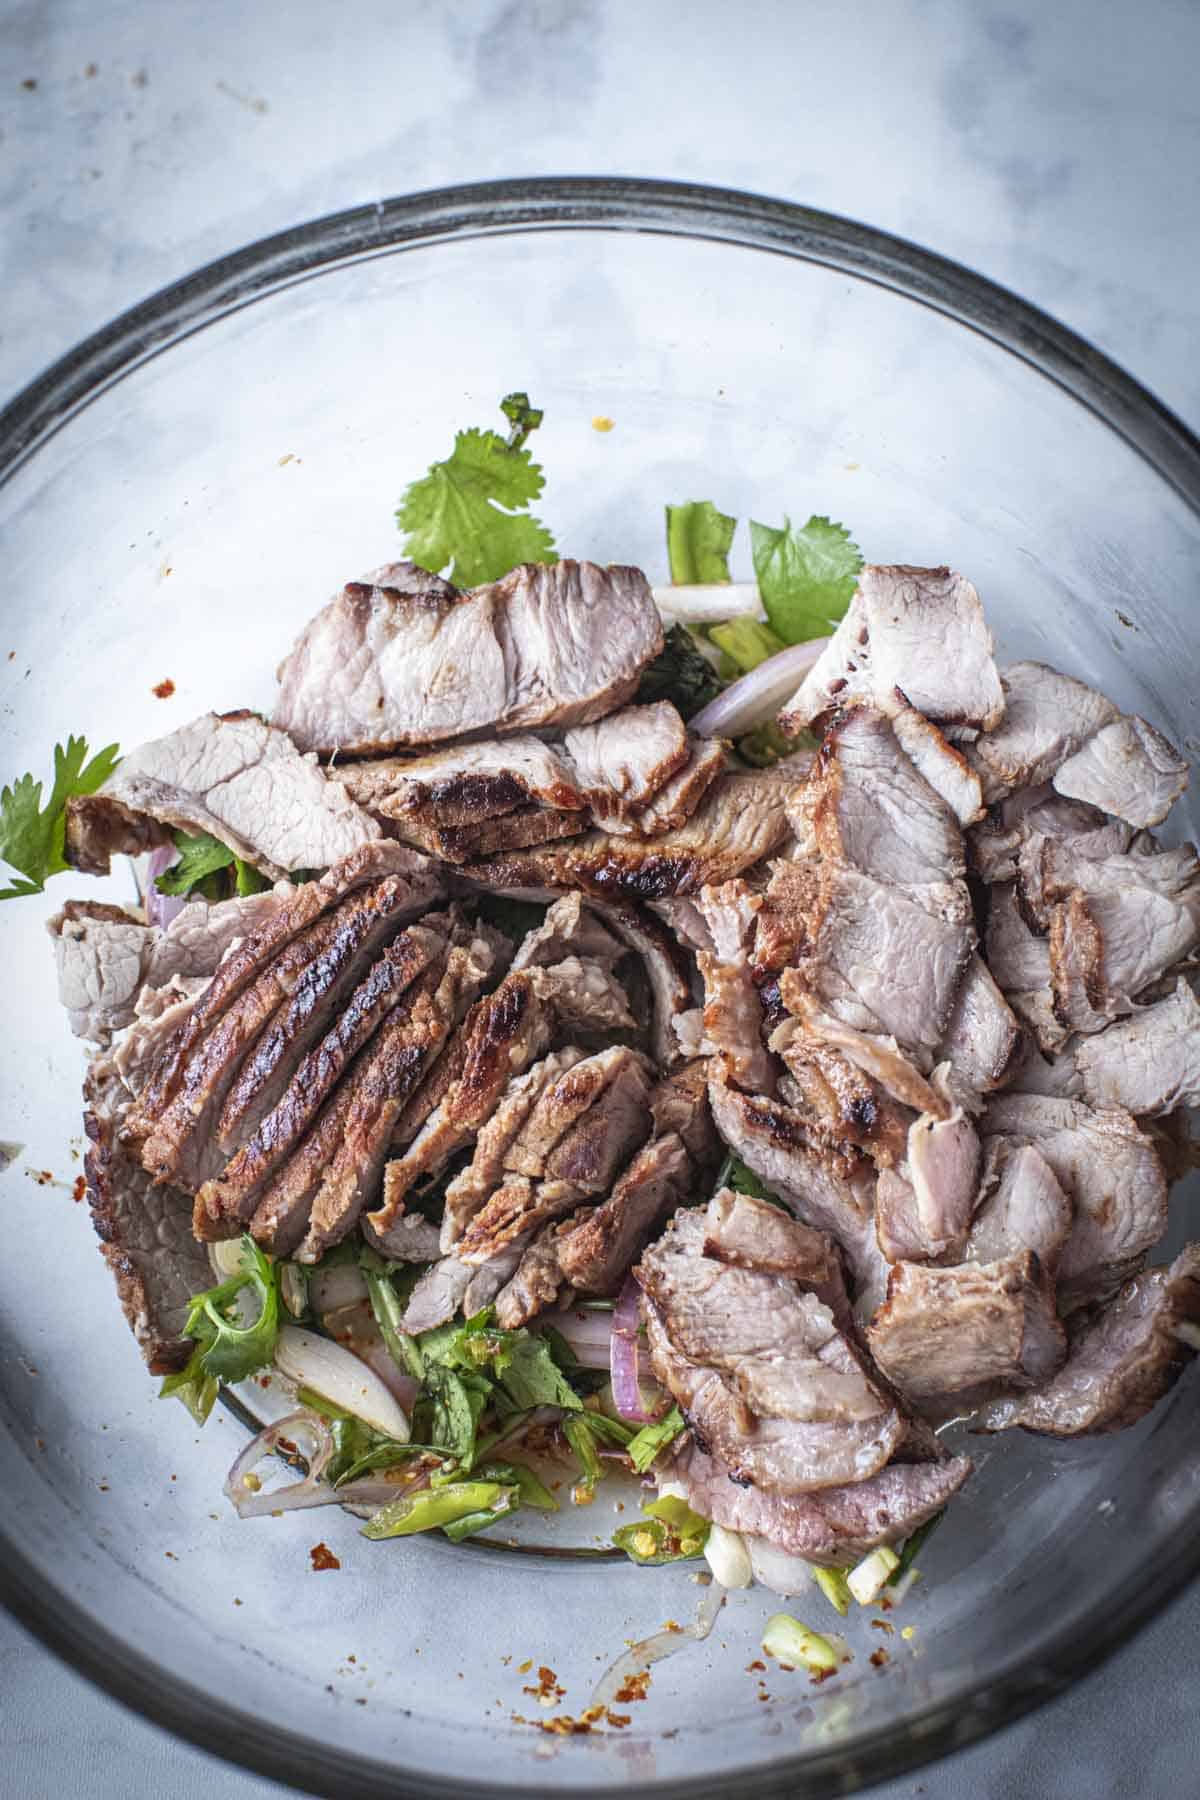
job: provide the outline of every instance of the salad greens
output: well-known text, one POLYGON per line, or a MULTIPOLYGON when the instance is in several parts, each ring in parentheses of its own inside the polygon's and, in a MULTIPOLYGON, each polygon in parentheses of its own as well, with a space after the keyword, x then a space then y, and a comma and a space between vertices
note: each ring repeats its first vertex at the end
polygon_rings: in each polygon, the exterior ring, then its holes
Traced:
POLYGON ((42 782, 28 773, 0 791, 0 858, 16 871, 19 878, 0 890, 0 899, 23 897, 43 890, 46 879, 69 868, 64 853, 66 806, 68 798, 93 794, 113 772, 120 757, 117 743, 108 745, 89 758, 87 739, 70 735, 65 746, 56 743, 53 755, 54 777, 46 804, 42 806, 42 782))
POLYGON ((710 1532, 710 1522, 691 1510, 683 1499, 675 1495, 665 1495, 642 1504, 644 1520, 618 1528, 614 1533, 614 1543, 639 1565, 657 1565, 694 1558, 702 1554, 710 1532))
POLYGON ((507 437, 487 428, 458 431, 450 457, 431 465, 427 474, 405 488, 396 515, 410 560, 433 572, 444 572, 455 585, 469 587, 496 580, 523 562, 555 562, 557 555, 552 535, 527 509, 542 492, 545 475, 524 444, 542 422, 543 412, 531 406, 525 393, 512 393, 499 403, 510 427, 507 437))
POLYGON ((737 523, 735 518, 720 512, 711 501, 695 501, 665 506, 670 580, 675 585, 726 583, 731 580, 728 559, 737 523))
POLYGON ((803 528, 793 527, 786 515, 782 528, 773 528, 751 520, 750 527, 754 569, 767 619, 784 644, 795 644, 829 633, 846 612, 864 560, 845 527, 820 516, 811 516, 803 528))
POLYGON ((637 1473, 645 1473, 657 1458, 687 1426, 678 1406, 672 1406, 663 1419, 645 1426, 632 1438, 625 1449, 637 1473))
POLYGON ((182 1332, 197 1345, 184 1369, 163 1379, 160 1397, 179 1397, 201 1423, 211 1411, 219 1382, 239 1382, 272 1363, 281 1321, 279 1282, 280 1266, 271 1261, 248 1234, 241 1239, 241 1267, 237 1273, 192 1298, 182 1332), (242 1323, 239 1299, 248 1290, 257 1302, 257 1312, 250 1323, 242 1323))
POLYGON ((692 630, 677 622, 665 633, 664 648, 643 672, 636 696, 637 703, 646 704, 666 700, 671 701, 686 722, 716 697, 726 683, 699 646, 692 630))
POLYGON ((189 834, 176 830, 173 837, 180 853, 176 862, 156 876, 155 885, 161 894, 176 897, 186 896, 198 890, 207 900, 216 901, 229 896, 229 881, 217 882, 214 877, 226 870, 233 870, 233 891, 243 897, 266 890, 271 884, 260 872, 209 833, 189 834))

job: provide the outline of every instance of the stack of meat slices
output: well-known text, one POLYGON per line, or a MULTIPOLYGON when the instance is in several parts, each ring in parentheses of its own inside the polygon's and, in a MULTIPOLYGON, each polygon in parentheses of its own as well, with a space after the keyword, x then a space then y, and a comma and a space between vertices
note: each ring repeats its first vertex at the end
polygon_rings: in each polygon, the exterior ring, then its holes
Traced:
POLYGON ((67 834, 81 867, 160 842, 173 826, 208 829, 281 879, 269 894, 187 908, 164 930, 117 910, 72 902, 51 926, 71 1023, 103 1046, 88 1080, 93 1211, 127 1311, 154 1367, 175 1367, 188 1351, 178 1334, 200 1242, 248 1231, 273 1254, 312 1264, 353 1232, 390 1260, 422 1264, 403 1322, 414 1333, 493 1303, 501 1326, 519 1327, 577 1292, 613 1295, 635 1266, 653 1370, 690 1425, 664 1474, 709 1518, 793 1553, 832 1563, 906 1536, 962 1486, 971 1464, 945 1454, 930 1426, 970 1412, 987 1426, 1073 1435, 1132 1423, 1165 1392, 1198 1338, 1200 1251, 1145 1269, 1168 1224, 1169 1186, 1191 1162, 1183 1110, 1200 1101, 1200 861, 1154 838, 1188 770, 1159 733, 1070 678, 1028 662, 998 672, 976 590, 948 570, 869 567, 829 647, 780 717, 817 733, 819 749, 755 773, 690 735, 671 706, 634 701, 662 633, 641 573, 563 562, 463 595, 405 564, 348 586, 308 627, 283 665, 275 723, 215 714, 127 760, 67 834), (774 1200, 711 1187, 723 1147, 746 1163, 774 1200), (519 942, 487 923, 495 895, 545 909, 519 942))

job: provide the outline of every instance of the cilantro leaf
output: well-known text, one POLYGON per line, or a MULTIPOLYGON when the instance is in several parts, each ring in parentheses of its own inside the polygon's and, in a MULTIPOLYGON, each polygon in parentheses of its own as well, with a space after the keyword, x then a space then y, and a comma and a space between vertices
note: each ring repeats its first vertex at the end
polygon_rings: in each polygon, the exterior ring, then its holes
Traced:
POLYGON ((715 1192, 727 1187, 736 1192, 760 1199, 771 1197, 768 1189, 740 1158, 730 1151, 722 1163, 716 1178, 715 1192))
POLYGON ((64 852, 66 802, 70 797, 93 794, 108 779, 120 758, 116 743, 99 750, 89 761, 87 739, 70 736, 65 747, 56 744, 54 751, 54 778, 46 804, 42 806, 42 783, 28 773, 0 791, 0 856, 20 877, 0 891, 0 900, 41 892, 47 878, 68 868, 64 852))
POLYGON ((678 585, 721 583, 730 581, 728 557, 737 523, 736 519, 720 512, 711 501, 693 501, 665 507, 671 583, 678 585))
POLYGON ((266 891, 271 885, 270 881, 251 864, 235 856, 234 863, 236 874, 236 891, 238 896, 245 897, 266 891))
POLYGON ((182 1334, 195 1340, 199 1347, 198 1366, 205 1375, 229 1382, 242 1380, 272 1362, 280 1324, 279 1270, 248 1235, 242 1237, 242 1265, 240 1271, 214 1287, 192 1297, 182 1334), (258 1314, 248 1326, 241 1323, 235 1304, 243 1289, 251 1288, 258 1303, 258 1314))
POLYGON ((199 1425, 204 1425, 216 1400, 219 1385, 216 1377, 207 1373, 203 1366, 204 1347, 198 1343, 188 1362, 183 1369, 165 1377, 160 1387, 159 1398, 178 1397, 199 1425))
POLYGON ((193 835, 178 831, 174 835, 180 854, 176 862, 156 877, 155 885, 160 893, 170 896, 184 896, 212 874, 232 866, 236 862, 235 853, 210 834, 200 833, 193 835))
POLYGON ((474 428, 457 432, 451 456, 430 466, 428 473, 405 488, 395 517, 406 538, 406 552, 413 561, 434 572, 445 571, 452 582, 466 588, 498 579, 522 562, 554 562, 557 558, 553 537, 527 508, 542 492, 545 476, 524 446, 528 435, 541 424, 542 411, 531 407, 525 394, 511 394, 500 405, 511 426, 507 439, 493 431, 474 428))
POLYGON ((794 528, 786 516, 781 529, 750 521, 753 562, 764 608, 772 628, 787 645, 827 634, 845 613, 864 560, 845 527, 820 516, 812 516, 802 529, 794 528))
POLYGON ((646 704, 663 700, 671 701, 684 720, 688 720, 720 692, 724 684, 686 626, 677 623, 666 632, 663 650, 643 671, 636 697, 637 703, 646 704))

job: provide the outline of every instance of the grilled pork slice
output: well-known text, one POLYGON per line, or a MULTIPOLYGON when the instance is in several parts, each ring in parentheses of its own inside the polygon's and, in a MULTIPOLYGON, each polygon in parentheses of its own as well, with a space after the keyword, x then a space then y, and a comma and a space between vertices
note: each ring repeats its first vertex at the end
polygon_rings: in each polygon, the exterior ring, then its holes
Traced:
POLYGON ((825 1566, 849 1566, 881 1544, 898 1544, 938 1514, 965 1483, 974 1466, 966 1455, 927 1463, 891 1463, 866 1480, 800 1494, 769 1493, 731 1477, 730 1470, 703 1450, 690 1438, 665 1471, 662 1479, 681 1489, 692 1510, 727 1529, 763 1539, 779 1549, 825 1566))
POLYGON ((588 906, 623 945, 641 958, 649 987, 652 1011, 650 1038, 652 1052, 661 1066, 669 1066, 679 1055, 673 1021, 692 1004, 687 959, 672 934, 658 919, 634 901, 615 898, 599 899, 592 897, 588 906))
POLYGON ((1057 840, 1068 846, 1073 856, 1096 858, 1123 854, 1129 847, 1134 834, 1128 825, 1076 800, 1067 799, 1057 794, 1049 784, 1022 789, 995 805, 987 817, 967 833, 969 857, 972 872, 989 885, 1016 880, 1024 848, 1032 840, 1057 840))
POLYGON ((329 870, 321 880, 301 885, 286 905, 276 909, 221 962, 217 974, 199 998, 157 1066, 129 1123, 136 1135, 145 1136, 177 1092, 190 1055, 224 1012, 239 998, 265 966, 323 914, 362 887, 394 875, 406 879, 410 895, 396 926, 427 910, 443 894, 443 876, 436 866, 405 846, 384 840, 366 846, 329 870))
POLYGON ((571 955, 612 967, 625 953, 625 945, 607 930, 594 911, 585 906, 582 895, 573 893, 562 896, 548 908, 541 925, 528 932, 516 952, 512 965, 513 971, 532 966, 557 964, 571 955))
POLYGON ((976 1200, 981 1160, 980 1142, 970 1121, 957 1109, 947 1117, 922 1114, 909 1128, 906 1161, 898 1170, 881 1170, 876 1196, 876 1230, 881 1249, 890 1262, 944 1260, 955 1263, 962 1257, 976 1200))
POLYGON ((210 977, 233 940, 250 934, 267 921, 295 892, 289 883, 281 883, 272 891, 210 905, 202 899, 190 900, 164 930, 121 908, 89 901, 69 901, 46 924, 53 943, 60 1003, 66 1008, 73 1033, 103 1046, 133 1021, 141 992, 165 986, 177 978, 186 981, 210 977))
POLYGON ((790 1016, 781 1023, 771 1041, 772 1048, 779 1047, 785 1056, 794 1051, 800 1038, 836 1051, 894 1101, 907 1108, 939 1117, 948 1115, 952 1106, 900 1049, 894 1038, 860 1031, 823 1011, 807 990, 800 970, 784 969, 779 978, 779 995, 790 1016))
POLYGON ((724 1187, 711 1198, 706 1208, 703 1256, 760 1274, 784 1276, 811 1291, 827 1306, 841 1329, 845 1329, 849 1309, 840 1254, 832 1238, 787 1215, 771 1203, 724 1187))
POLYGON ((854 868, 873 879, 904 887, 950 882, 964 875, 965 861, 961 829, 953 811, 902 751, 890 721, 871 705, 852 705, 833 717, 805 783, 797 789, 787 815, 803 851, 854 868))
POLYGON ((341 784, 358 804, 389 818, 441 828, 472 825, 534 805, 556 810, 585 810, 585 800, 560 750, 532 735, 515 735, 504 739, 456 744, 415 757, 398 757, 334 765, 329 777, 341 784))
POLYGON ((591 722, 631 699, 642 669, 663 648, 662 626, 648 585, 640 570, 564 560, 553 565, 522 565, 501 580, 464 595, 409 563, 388 564, 363 582, 352 582, 311 621, 279 669, 280 691, 274 717, 302 748, 359 755, 491 731, 502 733, 591 722))
POLYGON ((611 816, 621 818, 641 812, 690 758, 687 731, 675 707, 666 700, 647 705, 627 706, 593 723, 567 730, 562 747, 598 824, 611 816))
POLYGON ((583 833, 589 821, 586 813, 570 810, 554 810, 536 806, 526 806, 490 819, 484 819, 466 825, 438 826, 410 817, 398 818, 391 823, 397 837, 446 862, 461 865, 492 855, 563 839, 583 833))
POLYGON ((209 714, 170 734, 130 751, 98 793, 68 801, 65 854, 73 866, 90 873, 107 874, 113 852, 137 854, 154 844, 171 844, 173 829, 209 833, 274 879, 298 869, 324 869, 380 835, 380 827, 311 759, 301 755, 287 734, 251 713, 209 714))
POLYGON ((921 776, 947 804, 963 828, 978 823, 984 815, 980 778, 963 753, 947 740, 940 730, 908 701, 900 689, 894 689, 891 694, 877 696, 877 703, 889 718, 898 743, 921 776))
POLYGON ((1188 982, 1180 978, 1171 994, 1151 1005, 1138 1008, 1130 1018, 1077 1042, 1073 1056, 1081 1097, 1094 1107, 1117 1106, 1138 1117, 1161 1117, 1180 1107, 1200 1106, 1200 1007, 1188 982))
POLYGON ((1138 1421, 1165 1395, 1195 1351, 1197 1328, 1200 1324, 1200 1247, 1191 1243, 1168 1268, 1149 1269, 1134 1277, 1100 1311, 1071 1320, 1068 1360, 1051 1381, 1034 1393, 994 1401, 984 1412, 982 1423, 993 1432, 1021 1425, 1026 1430, 1063 1437, 1118 1430, 1138 1421))
POLYGON ((873 1170, 869 1159, 850 1145, 831 1140, 794 1109, 777 1100, 744 1094, 733 1085, 719 1058, 710 1064, 709 1095, 714 1121, 722 1140, 803 1223, 834 1236, 845 1254, 855 1283, 857 1312, 869 1318, 883 1295, 888 1270, 876 1240, 873 1216, 873 1170))
POLYGON ((945 1085, 957 1103, 968 1110, 976 1111, 985 1095, 1009 1084, 1013 1079, 1026 1041, 1019 1022, 982 957, 975 953, 967 962, 942 1040, 934 1054, 935 1063, 944 1067, 945 1085))
POLYGON ((661 1238, 645 1252, 635 1272, 643 1291, 643 1307, 653 1368, 701 1437, 735 1477, 781 1493, 798 1493, 869 1477, 884 1465, 904 1436, 905 1424, 897 1408, 873 1385, 827 1306, 792 1280, 720 1262, 705 1255, 706 1210, 701 1207, 677 1214, 661 1238))
POLYGON ((191 1197, 174 1188, 155 1184, 121 1138, 120 1129, 128 1096, 108 1057, 92 1062, 85 1084, 85 1133, 89 1141, 84 1164, 90 1213, 102 1254, 115 1279, 120 1304, 150 1370, 161 1375, 183 1368, 196 1346, 181 1334, 192 1295, 213 1284, 206 1253, 191 1235, 191 1197))
POLYGON ((553 1011, 561 1029, 592 1034, 636 1030, 638 1022, 631 1013, 625 989, 612 972, 598 963, 572 956, 550 966, 534 966, 527 971, 533 990, 553 1011))
POLYGON ((466 866, 464 875, 486 889, 544 890, 572 888, 617 900, 648 900, 680 893, 693 893, 706 884, 724 881, 744 872, 777 848, 788 834, 786 807, 790 783, 771 770, 753 774, 730 774, 715 782, 685 826, 644 841, 595 830, 568 844, 503 855, 466 866))
POLYGON ((1051 953, 1049 941, 1031 931, 1022 916, 1014 883, 993 889, 985 938, 985 955, 989 970, 1014 1014, 1032 1031, 1041 1050, 1049 1055, 1061 1047, 1070 1031, 1056 1013, 1051 992, 1051 953))
POLYGON ((964 1260, 982 1263, 996 1262, 1030 1249, 1050 1275, 1056 1271, 1061 1250, 1071 1233, 1075 1209, 1049 1164, 1036 1147, 992 1137, 988 1142, 978 1204, 966 1245, 964 1260))
POLYGON ((535 1316, 553 1303, 563 1282, 563 1274, 559 1265, 558 1242, 564 1227, 561 1220, 552 1220, 542 1228, 522 1254, 515 1270, 496 1292, 496 1323, 503 1329, 512 1330, 527 1325, 535 1316))
POLYGON ((726 765, 726 750, 721 740, 689 738, 687 760, 638 812, 623 816, 607 813, 603 821, 606 829, 614 833, 644 837, 652 837, 682 828, 695 811, 726 765))
POLYGON ((559 1230, 553 1245, 560 1280, 585 1293, 610 1294, 618 1291, 626 1273, 646 1245, 690 1194, 695 1177, 694 1166, 677 1132, 654 1137, 635 1156, 605 1199, 559 1230))
POLYGON ((1189 766, 1176 749, 1145 720, 1135 715, 1122 717, 1103 726, 1086 744, 1060 766, 1053 779, 1059 793, 1089 803, 1141 830, 1161 823, 1189 781, 1189 766))
POLYGON ((855 593, 825 652, 780 714, 780 726, 792 736, 827 713, 861 699, 886 704, 898 687, 915 710, 936 723, 987 731, 996 726, 1004 711, 1004 697, 992 655, 993 645, 976 589, 965 578, 946 569, 869 565, 862 570, 855 593))
POLYGON ((414 926, 392 943, 369 969, 318 1044, 306 1053, 277 1103, 259 1119, 251 1137, 232 1158, 220 1176, 204 1184, 197 1197, 197 1236, 207 1236, 202 1217, 246 1220, 252 1216, 265 1181, 298 1143, 314 1120, 319 1109, 380 1024, 400 1002, 412 982, 433 963, 444 959, 446 944, 435 932, 414 926))
POLYGON ((652 1091, 649 1100, 655 1131, 663 1135, 674 1133, 679 1134, 701 1177, 714 1167, 721 1153, 721 1145, 714 1128, 708 1097, 708 1062, 702 1059, 685 1064, 660 1080, 652 1091))
POLYGON ((972 747, 968 759, 981 771, 984 800, 990 805, 1019 788, 1034 787, 1051 779, 1057 771, 1093 734, 1119 717, 1118 708, 1104 696, 1079 681, 1041 663, 1026 660, 1004 668, 1001 675, 1004 700, 1003 719, 988 727, 972 747))
POLYGON ((640 1072, 639 1089, 644 1090, 649 1064, 637 1053, 618 1045, 582 1059, 542 1089, 522 1126, 510 1143, 503 1157, 503 1173, 539 1179, 547 1175, 549 1158, 567 1134, 612 1086, 633 1070, 640 1072))
MULTIPOLYGON (((864 1064, 878 1063, 887 1068, 891 1060, 887 1046, 895 1050, 894 1063, 907 1071, 911 1068, 890 1040, 873 1040, 854 1033, 856 1052, 859 1043, 885 1045, 880 1055, 862 1057, 834 1046, 846 1028, 831 1020, 828 1034, 820 1028, 825 1016, 818 1013, 814 1022, 788 1017, 774 1031, 768 1043, 786 1064, 787 1078, 781 1084, 781 1096, 805 1118, 816 1135, 831 1141, 854 1145, 867 1152, 879 1168, 890 1168, 906 1156, 911 1099, 898 1104, 893 1089, 865 1072, 864 1064)), ((900 1083, 908 1091, 918 1086, 927 1090, 931 1105, 939 1105, 939 1095, 913 1070, 911 1082, 900 1083)))
POLYGON ((911 1262, 897 1262, 889 1278, 887 1298, 867 1332, 869 1348, 884 1375, 919 1409, 943 1410, 996 1386, 1026 1388, 1044 1382, 1060 1368, 1066 1356, 1066 1338, 1055 1312, 1053 1288, 1032 1252, 1023 1251, 996 1262, 938 1269, 911 1262))
POLYGON ((1059 1299, 1063 1311, 1113 1291, 1126 1276, 1138 1268, 1146 1252, 1159 1240, 1167 1226, 1167 1183, 1154 1141, 1121 1108, 1092 1109, 1076 1101, 1021 1094, 1001 1094, 993 1099, 979 1125, 984 1138, 999 1136, 1015 1143, 1031 1143, 1038 1149, 1075 1208, 1075 1224, 1062 1252, 1059 1268, 1059 1299))

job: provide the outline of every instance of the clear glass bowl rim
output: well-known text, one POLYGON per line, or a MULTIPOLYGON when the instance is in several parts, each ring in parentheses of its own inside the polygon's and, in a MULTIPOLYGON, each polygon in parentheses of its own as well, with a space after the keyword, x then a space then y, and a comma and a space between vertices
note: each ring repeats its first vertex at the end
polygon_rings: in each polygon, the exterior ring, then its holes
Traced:
MULTIPOLYGON (((0 484, 84 406, 144 362, 239 308, 330 268, 450 241, 545 230, 629 231, 714 241, 807 261, 871 282, 947 316, 1005 349, 1063 389, 1125 441, 1200 516, 1200 439, 1151 393, 1087 341, 999 284, 921 246, 856 221, 772 197, 702 185, 618 176, 544 176, 459 185, 384 200, 302 223, 219 258, 126 311, 38 375, 0 413, 0 484)), ((1080 1626, 1049 1636, 963 1702, 937 1702, 857 1741, 851 1752, 832 1748, 709 1780, 700 1776, 639 1788, 586 1786, 590 1800, 639 1792, 681 1800, 737 1793, 760 1800, 814 1800, 891 1778, 959 1749, 1029 1712, 1093 1669, 1182 1593, 1200 1571, 1199 1500, 1164 1540, 1147 1547, 1146 1564, 1115 1593, 1102 1596, 1080 1626)), ((346 1753, 248 1714, 179 1678, 88 1618, 17 1549, 0 1522, 0 1602, 55 1654, 122 1704, 206 1751, 298 1789, 347 1797, 478 1800, 511 1790, 444 1782, 435 1773, 346 1753)), ((553 1792, 525 1784, 527 1800, 553 1792)))

